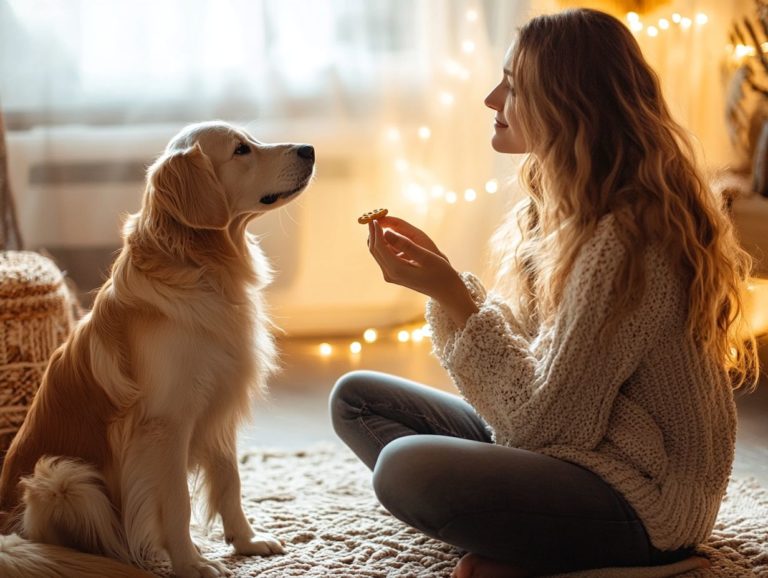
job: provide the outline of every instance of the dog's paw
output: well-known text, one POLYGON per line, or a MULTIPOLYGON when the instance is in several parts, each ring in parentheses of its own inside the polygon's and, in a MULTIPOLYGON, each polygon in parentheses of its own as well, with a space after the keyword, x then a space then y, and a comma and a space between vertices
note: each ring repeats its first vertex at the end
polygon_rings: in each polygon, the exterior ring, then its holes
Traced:
POLYGON ((284 553, 284 548, 280 541, 275 537, 269 534, 263 533, 257 533, 249 538, 236 538, 231 542, 237 553, 243 555, 250 555, 267 556, 275 554, 280 554, 284 553))
POLYGON ((187 564, 174 565, 173 570, 175 576, 179 578, 223 578, 233 576, 232 572, 219 562, 206 560, 202 557, 187 564))

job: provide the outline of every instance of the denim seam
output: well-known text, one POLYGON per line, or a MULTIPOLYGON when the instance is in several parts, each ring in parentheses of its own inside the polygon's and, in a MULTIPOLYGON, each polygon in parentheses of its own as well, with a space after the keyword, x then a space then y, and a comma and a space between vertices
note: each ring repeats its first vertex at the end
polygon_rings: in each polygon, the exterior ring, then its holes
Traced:
MULTIPOLYGON (((378 404, 378 408, 384 407, 388 411, 407 415, 410 417, 417 418, 428 423, 431 429, 442 435, 453 437, 463 437, 460 433, 445 427, 438 423, 431 417, 422 413, 408 412, 401 408, 396 406, 384 404, 378 404)), ((382 442, 368 426, 365 422, 365 413, 368 409, 368 415, 372 414, 381 417, 386 417, 364 402, 360 406, 359 413, 357 418, 361 423, 374 441, 376 441, 381 447, 385 446, 382 442)))
POLYGON ((367 424, 365 418, 366 416, 364 412, 368 407, 364 402, 359 409, 359 414, 357 418, 363 429, 372 440, 378 445, 380 449, 384 447, 385 444, 382 441, 367 424))

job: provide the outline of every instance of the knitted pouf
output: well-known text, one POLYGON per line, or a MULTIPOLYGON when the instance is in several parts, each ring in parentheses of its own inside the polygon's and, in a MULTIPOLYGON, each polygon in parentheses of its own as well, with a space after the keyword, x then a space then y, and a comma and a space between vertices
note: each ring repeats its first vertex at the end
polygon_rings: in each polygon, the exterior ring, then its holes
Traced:
POLYGON ((70 294, 61 272, 51 260, 37 253, 24 251, 1 251, 0 256, 0 464, 15 434, 21 425, 39 385, 51 354, 66 339, 74 324, 70 294))

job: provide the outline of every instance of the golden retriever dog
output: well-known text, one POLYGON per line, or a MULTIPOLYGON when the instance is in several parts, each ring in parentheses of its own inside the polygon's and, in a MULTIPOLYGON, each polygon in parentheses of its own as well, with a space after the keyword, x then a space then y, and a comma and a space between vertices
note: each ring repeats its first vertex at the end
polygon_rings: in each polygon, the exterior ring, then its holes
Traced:
POLYGON ((314 170, 314 148, 304 144, 262 144, 241 130, 219 121, 188 126, 171 141, 164 153, 149 169, 141 210, 127 218, 123 233, 123 247, 91 310, 52 357, 30 411, 7 454, 0 479, 0 512, 4 536, 0 538, 0 576, 149 576, 141 568, 152 557, 167 555, 177 576, 184 578, 228 576, 225 567, 200 555, 190 536, 191 507, 188 475, 200 472, 209 522, 220 515, 225 537, 241 555, 269 555, 283 552, 279 539, 253 530, 242 510, 235 433, 248 414, 252 399, 263 391, 275 363, 275 348, 261 290, 271 280, 268 262, 246 226, 253 218, 287 204, 308 186, 314 170))

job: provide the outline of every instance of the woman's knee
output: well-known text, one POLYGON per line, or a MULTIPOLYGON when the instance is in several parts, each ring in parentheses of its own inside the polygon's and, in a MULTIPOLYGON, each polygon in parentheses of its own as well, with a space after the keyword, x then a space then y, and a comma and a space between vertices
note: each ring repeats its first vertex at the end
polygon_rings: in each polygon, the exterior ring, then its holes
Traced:
POLYGON ((348 443, 350 436, 354 437, 359 434, 359 429, 356 425, 360 418, 365 416, 371 403, 375 402, 374 398, 379 375, 374 372, 359 370, 346 373, 336 381, 329 398, 329 409, 332 425, 337 435, 348 443))
POLYGON ((366 370, 357 370, 345 374, 338 379, 331 392, 329 399, 330 412, 334 422, 342 420, 356 419, 371 405, 378 405, 384 401, 388 401, 392 393, 392 389, 387 380, 392 377, 378 372, 366 370))
POLYGON ((441 454, 431 442, 437 436, 421 435, 414 435, 396 439, 384 447, 380 454, 373 473, 373 487, 379 501, 388 511, 401 520, 428 533, 439 525, 444 513, 440 504, 445 502, 440 495, 441 487, 445 485, 445 473, 441 464, 441 454))
POLYGON ((337 421, 356 417, 364 403, 365 384, 369 382, 368 372, 362 371, 353 371, 345 374, 337 380, 331 392, 329 399, 329 406, 334 426, 336 425, 337 421))

